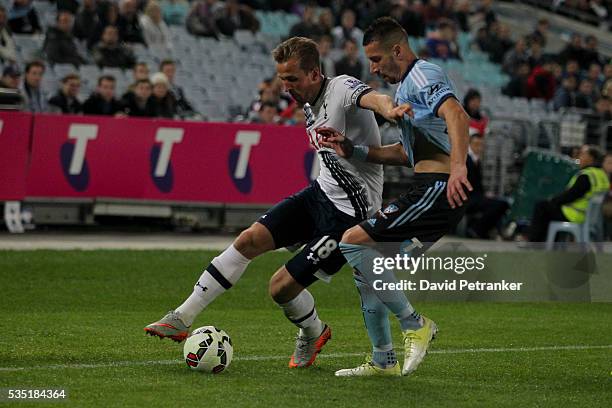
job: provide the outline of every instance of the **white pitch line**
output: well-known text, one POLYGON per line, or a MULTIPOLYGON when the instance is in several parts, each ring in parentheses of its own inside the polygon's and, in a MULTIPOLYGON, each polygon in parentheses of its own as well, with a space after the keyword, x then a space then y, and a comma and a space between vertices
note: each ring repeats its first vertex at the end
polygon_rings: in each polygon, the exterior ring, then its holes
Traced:
MULTIPOLYGON (((172 365, 181 363, 181 360, 151 360, 147 361, 123 361, 103 363, 83 364, 60 364, 40 366, 18 367, 0 367, 0 372, 16 372, 37 370, 80 369, 108 368, 121 367, 164 365, 172 365)), ((587 350, 612 349, 612 345, 568 345, 566 346, 521 347, 517 348, 481 348, 430 350, 429 354, 459 354, 482 353, 509 353, 526 352, 549 351, 566 351, 587 350)), ((270 355, 272 356, 238 356, 233 360, 240 361, 260 361, 283 360, 288 356, 270 355)), ((365 353, 331 353, 329 354, 320 354, 318 358, 333 358, 356 357, 363 356, 365 353)), ((400 355, 404 353, 399 352, 400 355)))

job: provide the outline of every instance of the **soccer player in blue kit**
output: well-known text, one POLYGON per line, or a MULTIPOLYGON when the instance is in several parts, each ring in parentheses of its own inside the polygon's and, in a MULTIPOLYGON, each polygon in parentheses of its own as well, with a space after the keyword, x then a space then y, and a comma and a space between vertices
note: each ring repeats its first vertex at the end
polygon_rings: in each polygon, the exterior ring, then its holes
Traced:
POLYGON ((466 190, 472 189, 467 177, 466 161, 468 141, 468 116, 458 101, 453 85, 441 68, 434 64, 417 58, 409 46, 407 34, 395 20, 384 16, 376 20, 364 33, 363 45, 370 64, 370 71, 389 83, 399 83, 394 102, 390 97, 362 98, 360 107, 379 112, 394 110, 397 121, 401 135, 400 143, 383 146, 356 145, 339 131, 328 126, 316 129, 323 137, 322 145, 333 148, 340 157, 363 160, 372 163, 406 165, 414 167, 414 174, 407 182, 407 191, 375 215, 346 231, 339 245, 349 264, 355 269, 354 279, 360 293, 365 324, 373 347, 372 359, 359 366, 337 371, 336 376, 400 375, 399 365, 393 348, 388 317, 389 310, 397 317, 402 331, 405 354, 401 375, 407 375, 413 372, 422 361, 438 328, 432 320, 417 313, 403 291, 388 291, 384 293, 374 290, 374 280, 392 283, 396 278, 392 270, 386 270, 378 276, 361 261, 378 253, 371 247, 378 242, 392 243, 413 242, 425 249, 455 227, 463 215, 462 203, 467 201, 466 190))

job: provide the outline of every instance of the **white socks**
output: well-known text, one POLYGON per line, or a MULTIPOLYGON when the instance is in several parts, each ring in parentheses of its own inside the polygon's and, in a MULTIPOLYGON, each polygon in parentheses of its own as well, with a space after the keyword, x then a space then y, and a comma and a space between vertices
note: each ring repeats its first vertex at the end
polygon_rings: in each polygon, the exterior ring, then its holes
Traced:
POLYGON ((209 304, 221 294, 232 287, 240 278, 251 260, 243 256, 233 245, 232 245, 218 256, 213 259, 211 263, 202 274, 194 287, 193 293, 175 310, 180 314, 183 321, 187 326, 191 325, 199 313, 209 304))
POLYGON ((310 338, 319 336, 322 332, 324 327, 322 322, 319 318, 314 305, 314 299, 308 290, 304 289, 300 294, 292 300, 284 304, 279 304, 285 315, 290 321, 300 328, 300 336, 310 338))

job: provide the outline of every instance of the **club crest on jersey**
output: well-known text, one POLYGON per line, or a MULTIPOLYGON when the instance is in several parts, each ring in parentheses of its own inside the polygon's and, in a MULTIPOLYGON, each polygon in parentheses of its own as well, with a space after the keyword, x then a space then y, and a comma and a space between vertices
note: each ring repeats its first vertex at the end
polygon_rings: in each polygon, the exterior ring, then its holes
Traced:
POLYGON ((359 80, 354 78, 349 78, 351 79, 347 79, 344 83, 350 89, 354 89, 363 84, 364 83, 359 80))
POLYGON ((372 227, 374 227, 376 223, 377 219, 375 218, 371 218, 367 220, 368 224, 372 227))
POLYGON ((394 205, 395 204, 390 204, 390 205, 386 207, 383 211, 384 214, 390 214, 398 211, 399 210, 398 206, 394 205))

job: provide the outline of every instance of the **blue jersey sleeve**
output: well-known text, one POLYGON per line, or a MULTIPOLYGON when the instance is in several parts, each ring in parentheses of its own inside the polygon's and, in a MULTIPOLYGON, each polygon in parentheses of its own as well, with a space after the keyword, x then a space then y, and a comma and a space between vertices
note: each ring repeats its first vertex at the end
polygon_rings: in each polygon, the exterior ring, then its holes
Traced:
POLYGON ((413 81, 417 87, 419 100, 436 116, 438 116, 438 109, 447 98, 456 97, 454 93, 453 88, 444 72, 437 66, 429 63, 427 66, 415 66, 412 73, 413 81))

